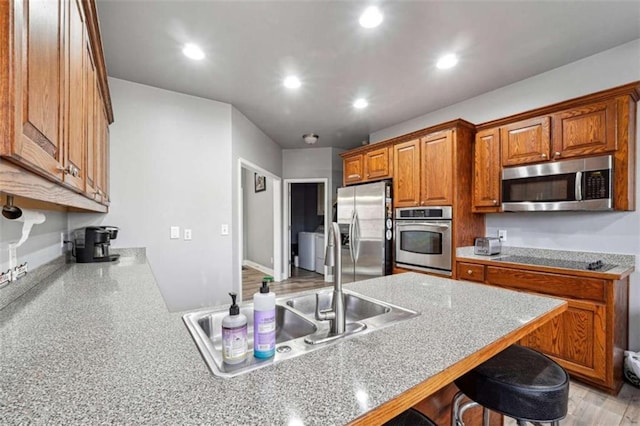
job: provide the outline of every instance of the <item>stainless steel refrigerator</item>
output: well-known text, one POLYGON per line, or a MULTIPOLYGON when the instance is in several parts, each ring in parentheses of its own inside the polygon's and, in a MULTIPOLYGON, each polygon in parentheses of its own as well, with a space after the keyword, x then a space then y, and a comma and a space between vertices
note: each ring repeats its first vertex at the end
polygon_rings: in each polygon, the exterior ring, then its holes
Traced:
POLYGON ((338 189, 337 205, 337 221, 340 227, 342 244, 341 252, 342 268, 342 282, 346 283, 391 274, 392 270, 392 212, 391 181, 382 181, 373 183, 346 187, 338 189))

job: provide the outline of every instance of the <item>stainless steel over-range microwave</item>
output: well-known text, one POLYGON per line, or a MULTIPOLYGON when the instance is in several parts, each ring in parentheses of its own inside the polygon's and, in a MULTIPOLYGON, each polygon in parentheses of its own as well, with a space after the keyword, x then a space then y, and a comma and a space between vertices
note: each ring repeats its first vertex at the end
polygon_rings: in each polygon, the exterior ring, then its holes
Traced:
POLYGON ((596 157, 562 161, 503 169, 502 178, 502 207, 504 211, 550 211, 573 210, 613 210, 612 187, 613 178, 612 155, 596 157))

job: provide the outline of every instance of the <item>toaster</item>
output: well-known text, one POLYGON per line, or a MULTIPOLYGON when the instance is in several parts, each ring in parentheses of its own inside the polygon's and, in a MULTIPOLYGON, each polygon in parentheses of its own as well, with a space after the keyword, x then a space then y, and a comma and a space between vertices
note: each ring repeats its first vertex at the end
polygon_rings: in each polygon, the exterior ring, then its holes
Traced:
POLYGON ((493 255, 501 253, 501 239, 494 237, 479 237, 475 239, 474 254, 479 255, 493 255))

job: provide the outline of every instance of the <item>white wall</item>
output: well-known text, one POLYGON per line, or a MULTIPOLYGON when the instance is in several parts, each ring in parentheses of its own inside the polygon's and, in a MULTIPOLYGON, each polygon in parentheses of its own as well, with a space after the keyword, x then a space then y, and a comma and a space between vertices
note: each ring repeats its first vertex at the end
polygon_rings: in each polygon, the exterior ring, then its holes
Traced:
MULTIPOLYGON (((238 167, 240 159, 266 170, 273 175, 267 177, 267 188, 273 188, 274 181, 281 185, 281 181, 272 179, 275 177, 279 179, 282 175, 282 158, 281 147, 271 139, 240 112, 232 106, 232 117, 231 121, 232 137, 232 183, 230 188, 232 195, 232 209, 234 221, 234 226, 231 233, 232 237, 232 275, 235 291, 240 293, 239 289, 241 285, 240 256, 240 238, 237 228, 243 219, 239 218, 238 201, 240 194, 240 187, 238 167)), ((253 178, 250 178, 249 189, 253 190, 253 178)), ((244 299, 251 295, 243 295, 244 299)), ((282 221, 278 218, 280 226, 282 221)))
POLYGON ((247 260, 269 269, 273 269, 273 255, 274 231, 273 222, 274 218, 273 185, 273 179, 268 179, 265 191, 255 193, 254 182, 254 172, 243 167, 243 209, 244 229, 243 229, 245 256, 243 260, 247 260))
POLYGON ((328 186, 332 195, 329 199, 334 199, 336 195, 336 189, 342 185, 342 160, 339 154, 345 150, 328 147, 327 148, 286 149, 282 150, 283 165, 283 178, 288 179, 319 178, 328 178, 328 186))
MULTIPOLYGON (((612 49, 451 106, 373 133, 369 139, 377 142, 459 117, 474 123, 480 123, 617 86, 640 80, 640 39, 612 49)), ((506 245, 570 250, 632 254, 636 256, 636 272, 631 275, 629 327, 630 331, 629 342, 631 350, 640 350, 640 211, 607 213, 595 212, 578 213, 574 212, 551 213, 547 212, 490 214, 486 216, 487 235, 495 235, 498 229, 508 230, 508 240, 506 245)), ((640 201, 640 185, 637 185, 637 200, 640 201)), ((636 139, 640 145, 640 134, 636 139)), ((637 128, 640 133, 640 119, 637 128)), ((640 168, 636 176, 640 178, 640 168)))
POLYGON ((231 262, 232 244, 231 236, 220 236, 220 224, 232 224, 232 200, 231 105, 181 94, 117 79, 109 78, 115 120, 110 129, 111 152, 110 187, 112 202, 108 215, 69 213, 71 229, 92 224, 120 226, 118 238, 111 244, 115 247, 146 247, 148 259, 168 308, 173 311, 183 310, 226 303, 228 298, 227 293, 233 289, 231 262), (169 239, 170 226, 180 226, 182 235, 185 228, 191 228, 193 236, 192 241, 169 239))

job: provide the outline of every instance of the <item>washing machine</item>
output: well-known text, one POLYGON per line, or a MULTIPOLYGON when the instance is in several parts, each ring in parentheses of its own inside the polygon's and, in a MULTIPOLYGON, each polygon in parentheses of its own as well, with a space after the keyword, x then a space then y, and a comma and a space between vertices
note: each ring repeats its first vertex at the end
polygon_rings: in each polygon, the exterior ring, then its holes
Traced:
POLYGON ((325 247, 325 242, 324 233, 315 233, 315 272, 324 275, 325 247))
POLYGON ((298 247, 299 267, 311 271, 315 271, 316 255, 315 246, 316 248, 316 234, 312 232, 298 232, 298 247))

